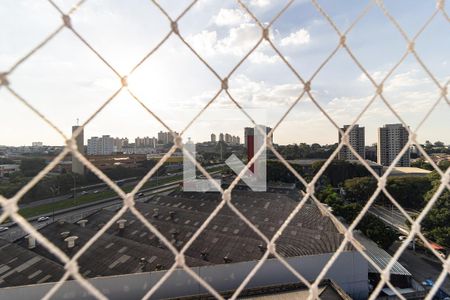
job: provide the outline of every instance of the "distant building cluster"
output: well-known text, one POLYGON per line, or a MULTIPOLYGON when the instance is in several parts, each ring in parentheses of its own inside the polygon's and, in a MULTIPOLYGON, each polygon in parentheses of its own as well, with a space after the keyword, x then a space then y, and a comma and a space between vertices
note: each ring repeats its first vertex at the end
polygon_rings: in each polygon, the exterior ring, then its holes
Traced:
MULTIPOLYGON (((136 137, 133 144, 126 138, 114 138, 108 135, 104 135, 100 137, 92 137, 87 140, 87 155, 110 155, 115 153, 134 154, 152 154, 157 152, 156 149, 161 146, 172 144, 174 140, 174 136, 169 132, 164 132, 160 131, 157 138, 155 137, 136 137)), ((176 135, 179 133, 175 132, 173 133, 176 135)))
MULTIPOLYGON (((379 165, 389 166, 400 153, 408 142, 409 137, 409 133, 406 127, 401 124, 387 124, 382 127, 378 128, 378 142, 376 146, 375 145, 367 147, 365 145, 365 128, 355 124, 348 135, 348 141, 352 148, 364 159, 375 160, 375 156, 379 165)), ((344 145, 338 153, 338 159, 347 160, 355 160, 357 158, 350 148, 344 145)), ((409 147, 397 162, 395 166, 402 167, 410 167, 410 151, 409 147)), ((341 129, 343 132, 347 131, 350 125, 344 125, 341 129)), ((342 138, 341 132, 339 131, 338 141, 341 142, 342 138)))
MULTIPOLYGON (((219 136, 219 142, 225 142, 226 144, 233 145, 239 145, 240 143, 240 137, 238 136, 234 136, 228 133, 220 133, 219 136)), ((211 143, 217 143, 217 138, 215 134, 213 132, 211 135, 211 143)))

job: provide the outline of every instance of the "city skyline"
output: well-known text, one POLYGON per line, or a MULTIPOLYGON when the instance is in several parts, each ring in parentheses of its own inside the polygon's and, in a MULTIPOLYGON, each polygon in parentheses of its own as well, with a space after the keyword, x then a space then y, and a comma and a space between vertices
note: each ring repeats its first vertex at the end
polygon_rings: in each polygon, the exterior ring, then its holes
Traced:
MULTIPOLYGON (((113 92, 119 85, 119 81, 102 62, 69 33, 65 31, 36 53, 31 60, 19 67, 10 78, 12 87, 68 135, 72 124, 78 117, 82 124, 113 92)), ((180 132, 218 90, 220 83, 204 65, 175 38, 170 38, 154 56, 143 64, 129 80, 129 86, 172 130, 180 132)), ((102 12, 97 11, 95 3, 86 3, 72 16, 72 22, 96 49, 121 72, 126 72, 158 42, 168 26, 154 7, 139 2, 125 3, 102 3, 102 12), (135 25, 143 23, 154 30, 150 34, 135 25)), ((235 4, 210 3, 200 0, 193 8, 196 13, 188 13, 180 25, 183 35, 192 46, 221 76, 225 76, 256 42, 260 33, 254 22, 235 4)), ((229 79, 229 93, 246 109, 263 109, 270 112, 264 123, 273 127, 300 93, 303 86, 276 54, 263 42, 229 79)), ((272 27, 270 33, 275 45, 303 78, 308 79, 337 45, 338 37, 310 3, 300 1, 294 3, 272 27)), ((363 109, 375 92, 375 88, 342 48, 324 67, 312 81, 312 95, 337 124, 350 124, 363 109)), ((405 44, 398 32, 381 14, 378 8, 373 8, 348 35, 347 41, 369 74, 380 82, 405 51, 405 44), (368 39, 389 39, 390 43, 367 44, 368 39), (376 54, 380 51, 386 54, 381 57, 376 54)), ((21 1, 0 12, 1 21, 15 26, 2 26, 4 39, 9 42, 0 44, 0 70, 5 70, 58 23, 58 17, 50 4, 21 1), (21 40, 19 32, 25 32, 36 39, 21 40), (33 27, 13 21, 20 18, 29 20, 33 27)), ((384 84, 384 96, 413 131, 439 96, 439 89, 410 54, 384 84)), ((166 129, 126 93, 122 92, 84 128, 92 136, 100 135, 104 132, 115 132, 118 136, 145 135, 150 130, 158 132, 166 129)), ((4 89, 0 88, 0 105, 5 111, 0 125, 16 129, 0 132, 0 144, 23 145, 35 140, 54 145, 65 143, 56 133, 4 89)), ((303 98, 290 113, 278 129, 274 142, 284 144, 304 142, 325 144, 335 141, 335 128, 309 99, 303 98)), ((204 126, 193 126, 189 136, 195 140, 207 140, 211 130, 240 134, 240 128, 252 125, 223 92, 199 120, 204 126), (234 115, 216 112, 224 108, 232 110, 234 115)), ((437 17, 417 41, 416 50, 441 84, 448 81, 448 63, 445 54, 449 52, 448 45, 439 38, 446 30, 443 19, 437 17)), ((433 1, 409 6, 406 0, 387 4, 388 9, 412 36, 435 8, 433 1), (409 13, 414 13, 416 17, 412 21, 409 13)), ((418 141, 433 140, 450 141, 446 130, 450 125, 448 105, 441 101, 418 133, 418 141)), ((381 124, 400 122, 379 98, 373 104, 358 122, 366 127, 368 144, 377 141, 376 130, 381 124)), ((346 4, 335 7, 325 4, 325 8, 341 30, 345 30, 365 5, 360 3, 346 4)), ((266 23, 282 5, 278 3, 251 1, 250 8, 266 23)), ((165 3, 165 7, 173 13, 176 5, 165 3)))

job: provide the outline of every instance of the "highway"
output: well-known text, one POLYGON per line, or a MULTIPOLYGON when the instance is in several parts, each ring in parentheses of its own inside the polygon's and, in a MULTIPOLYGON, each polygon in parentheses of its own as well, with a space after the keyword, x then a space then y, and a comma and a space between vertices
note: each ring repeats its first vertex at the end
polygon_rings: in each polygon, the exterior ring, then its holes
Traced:
MULTIPOLYGON (((442 267, 436 258, 407 248, 402 254, 399 259, 399 261, 413 276, 416 280, 420 283, 427 279, 431 279, 434 283, 442 270, 442 267)), ((381 206, 372 206, 369 211, 371 213, 377 216, 384 222, 402 234, 407 235, 409 234, 409 229, 406 224, 407 218, 395 207, 388 208, 381 206)), ((441 288, 448 294, 450 294, 450 280, 448 275, 441 288)), ((397 240, 389 250, 389 251, 392 256, 401 244, 402 243, 397 240)), ((419 212, 415 211, 411 211, 405 210, 410 216, 415 215, 419 212)))
MULTIPOLYGON (((400 257, 399 261, 413 276, 416 280, 420 283, 427 279, 431 279, 435 283, 442 270, 442 266, 425 255, 414 251, 407 248, 400 257)), ((450 294, 450 279, 447 274, 447 278, 441 287, 447 294, 450 294)), ((392 256, 401 244, 400 242, 395 242, 388 251, 392 256)))
MULTIPOLYGON (((68 193, 70 194, 60 195, 55 197, 34 201, 30 203, 19 203, 19 207, 22 208, 33 207, 45 204, 48 204, 63 200, 72 199, 73 193, 68 193)), ((105 191, 111 189, 104 183, 97 184, 77 187, 77 191, 76 196, 80 196, 82 195, 81 191, 86 191, 90 193, 96 190, 100 192, 105 191)), ((147 182, 157 182, 160 180, 164 180, 173 177, 178 176, 183 174, 183 172, 176 172, 170 174, 155 176, 151 177, 147 182)), ((140 178, 127 182, 120 186, 122 188, 128 186, 134 186, 142 179, 140 178)), ((205 169, 208 170, 213 168, 225 166, 225 164, 215 164, 217 165, 206 166, 205 169)), ((125 178, 128 179, 135 179, 133 178, 125 178)), ((211 172, 212 174, 217 172, 211 172)))
MULTIPOLYGON (((117 206, 117 208, 121 207, 122 203, 122 199, 118 198, 114 198, 109 201, 97 204, 93 203, 87 206, 80 207, 70 211, 61 213, 55 212, 55 215, 49 214, 50 219, 46 221, 42 222, 33 221, 29 221, 37 230, 52 222, 58 220, 64 220, 68 222, 75 222, 89 215, 98 210, 105 208, 117 206)), ((28 234, 18 225, 8 225, 9 229, 6 231, 0 233, 0 237, 9 241, 13 241, 28 234)), ((178 183, 176 184, 168 185, 160 188, 154 189, 150 191, 144 192, 144 196, 135 200, 137 201, 144 202, 149 200, 153 196, 156 194, 166 194, 171 192, 174 188, 178 187, 178 183)))
MULTIPOLYGON (((405 235, 409 233, 409 229, 406 224, 407 218, 395 207, 387 208, 383 206, 378 205, 370 206, 369 212, 378 217, 388 225, 392 226, 396 230, 405 235)), ((406 211, 409 215, 416 214, 416 212, 412 211, 406 211)))

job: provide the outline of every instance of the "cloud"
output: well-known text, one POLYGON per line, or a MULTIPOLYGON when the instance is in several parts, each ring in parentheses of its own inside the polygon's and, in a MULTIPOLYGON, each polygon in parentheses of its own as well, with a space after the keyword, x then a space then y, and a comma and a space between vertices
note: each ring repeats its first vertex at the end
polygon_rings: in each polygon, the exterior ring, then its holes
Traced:
POLYGON ((219 12, 216 16, 213 17, 213 22, 218 26, 231 26, 238 25, 243 23, 247 23, 250 19, 250 17, 240 10, 238 9, 233 9, 221 8, 219 12))
POLYGON ((230 91, 237 101, 242 104, 247 106, 258 107, 258 108, 282 106, 288 107, 289 104, 293 103, 296 98, 300 95, 302 89, 301 85, 292 83, 275 85, 264 81, 254 81, 242 74, 233 78, 231 85, 232 87, 230 91))
POLYGON ((266 7, 271 4, 270 1, 271 0, 251 0, 250 3, 251 6, 256 7, 266 7))
POLYGON ((310 41, 310 35, 308 31, 304 29, 301 29, 297 31, 292 33, 288 36, 284 38, 281 39, 281 45, 284 46, 295 46, 309 43, 310 41))
POLYGON ((250 57, 249 58, 249 59, 252 63, 259 64, 265 63, 272 64, 277 62, 280 61, 280 57, 277 55, 268 55, 261 51, 254 51, 250 57))
POLYGON ((233 27, 228 31, 228 35, 221 39, 218 38, 217 30, 209 31, 205 30, 196 35, 190 36, 187 38, 194 48, 198 50, 203 54, 212 56, 216 54, 242 56, 254 46, 261 35, 261 29, 254 24, 249 23, 245 23, 235 27, 233 27))

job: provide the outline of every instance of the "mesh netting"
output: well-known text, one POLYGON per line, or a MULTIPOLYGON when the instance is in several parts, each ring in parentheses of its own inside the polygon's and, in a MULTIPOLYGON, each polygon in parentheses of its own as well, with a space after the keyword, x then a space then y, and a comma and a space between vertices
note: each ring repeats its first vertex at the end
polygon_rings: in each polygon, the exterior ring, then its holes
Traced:
MULTIPOLYGON (((65 264, 65 274, 46 294, 45 299, 49 299, 70 276, 97 299, 107 299, 99 290, 80 274, 77 261, 101 235, 105 233, 127 210, 133 213, 150 231, 156 235, 175 257, 173 264, 159 281, 145 294, 144 300, 152 296, 176 268, 182 268, 215 297, 223 299, 219 292, 193 271, 185 262, 185 252, 219 212, 222 207, 227 206, 259 236, 267 245, 265 252, 253 269, 234 292, 232 299, 236 299, 241 292, 271 254, 275 257, 301 281, 309 290, 311 299, 319 298, 319 284, 338 257, 349 243, 381 274, 381 279, 368 299, 375 299, 386 284, 401 299, 405 299, 390 282, 390 271, 408 245, 416 236, 421 239, 426 247, 435 254, 442 264, 443 270, 425 299, 432 299, 450 271, 450 258, 444 259, 434 250, 421 231, 421 223, 444 190, 450 188, 450 168, 444 173, 433 161, 418 142, 416 133, 440 102, 450 104, 447 94, 448 81, 443 84, 439 82, 417 53, 415 45, 416 40, 438 14, 442 14, 448 23, 449 17, 445 9, 443 0, 438 0, 436 8, 417 33, 412 37, 408 36, 401 26, 386 8, 381 0, 370 2, 345 31, 339 30, 335 22, 316 0, 312 0, 313 5, 338 36, 339 41, 333 50, 320 65, 310 78, 303 78, 286 59, 271 39, 269 32, 274 22, 283 15, 294 1, 290 1, 267 23, 261 22, 243 1, 237 0, 240 7, 259 27, 261 34, 257 42, 231 70, 227 76, 221 77, 207 61, 196 51, 179 31, 179 21, 195 6, 197 1, 193 1, 174 20, 156 0, 150 1, 169 21, 167 32, 161 41, 152 49, 126 74, 122 74, 109 62, 72 26, 71 17, 85 3, 81 0, 66 13, 51 0, 48 1, 61 14, 61 24, 41 42, 15 63, 5 72, 0 74, 0 87, 6 90, 64 138, 66 145, 59 155, 11 198, 0 197, 0 203, 3 209, 0 222, 10 218, 65 264), (185 133, 217 98, 220 94, 225 93, 238 109, 242 111, 256 127, 255 122, 228 90, 228 80, 264 40, 268 43, 278 56, 293 73, 303 88, 300 94, 286 111, 267 136, 266 146, 306 188, 299 203, 286 219, 273 237, 269 239, 231 202, 231 192, 245 173, 265 149, 260 148, 242 171, 225 190, 216 183, 216 187, 222 195, 222 199, 217 206, 181 250, 177 250, 165 236, 135 208, 135 195, 177 149, 181 149, 186 157, 193 162, 203 175, 215 183, 212 177, 183 146, 183 138, 185 133), (99 61, 107 66, 120 80, 121 86, 69 137, 9 84, 10 75, 63 30, 68 30, 98 57, 99 61), (345 229, 344 240, 313 282, 309 282, 276 251, 276 242, 291 221, 308 199, 312 199, 318 206, 323 208, 323 204, 315 197, 315 186, 321 176, 343 146, 348 147, 353 154, 378 182, 378 187, 350 226, 345 229), (77 253, 70 258, 60 249, 53 244, 18 213, 20 199, 64 158, 70 153, 103 181, 123 199, 123 205, 112 218, 81 247, 77 253), (174 144, 156 165, 144 176, 131 192, 125 193, 117 184, 91 163, 77 149, 76 138, 86 125, 122 91, 129 93, 140 105, 174 136, 174 144), (221 87, 208 102, 178 135, 134 93, 127 84, 127 79, 172 36, 176 36, 211 72, 221 82, 221 87), (321 112, 343 136, 337 148, 308 183, 283 157, 272 145, 271 136, 302 97, 308 97, 321 112), (344 132, 318 102, 311 90, 315 77, 335 55, 340 48, 347 52, 352 61, 367 77, 373 86, 374 94, 349 128, 344 132), (409 140, 383 175, 379 176, 349 143, 349 134, 354 126, 377 98, 381 99, 387 107, 405 127, 409 133, 409 140), (346 42, 346 36, 371 9, 379 9, 399 32, 404 39, 406 48, 399 61, 389 70, 381 81, 376 81, 357 58, 346 42), (352 232, 380 194, 384 194, 398 209, 411 224, 411 229, 406 239, 398 249, 385 269, 381 269, 363 250, 354 237, 352 232), (440 94, 414 131, 410 129, 385 96, 383 92, 383 85, 404 60, 410 56, 414 58, 436 86, 440 94), (386 188, 387 178, 397 163, 411 145, 415 145, 441 177, 441 182, 436 192, 415 220, 411 218, 386 188)), ((343 225, 332 213, 324 209, 335 222, 343 225)))

